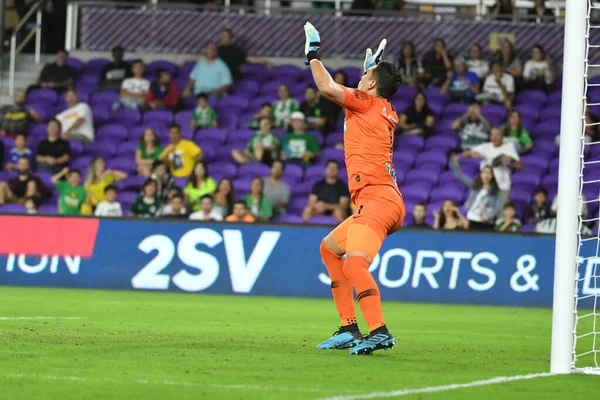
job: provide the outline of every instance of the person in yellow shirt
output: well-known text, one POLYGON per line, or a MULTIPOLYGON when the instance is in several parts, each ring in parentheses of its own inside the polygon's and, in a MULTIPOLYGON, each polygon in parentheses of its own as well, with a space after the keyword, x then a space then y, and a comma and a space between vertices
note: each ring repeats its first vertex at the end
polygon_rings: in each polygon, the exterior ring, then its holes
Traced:
POLYGON ((203 156, 202 150, 193 142, 189 140, 181 138, 181 126, 178 124, 171 124, 169 127, 169 137, 171 141, 170 145, 166 147, 160 155, 159 159, 165 161, 169 167, 171 175, 178 178, 187 177, 192 173, 196 161, 201 161, 203 156))
POLYGON ((116 170, 106 169, 105 161, 100 157, 93 157, 88 167, 86 180, 84 186, 87 193, 87 199, 81 209, 82 215, 92 215, 94 210, 99 203, 105 200, 104 191, 106 187, 124 179, 127 177, 127 173, 116 170))

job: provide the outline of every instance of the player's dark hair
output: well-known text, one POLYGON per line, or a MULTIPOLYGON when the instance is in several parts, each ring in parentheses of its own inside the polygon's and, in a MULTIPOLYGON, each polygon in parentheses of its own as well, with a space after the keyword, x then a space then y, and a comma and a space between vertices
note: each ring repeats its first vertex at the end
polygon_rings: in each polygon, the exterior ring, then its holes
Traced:
POLYGON ((177 129, 181 134, 181 125, 177 123, 171 123, 168 128, 169 130, 173 129, 177 129))
POLYGON ((328 167, 331 163, 335 164, 338 168, 338 169, 340 168, 340 164, 339 161, 332 159, 328 159, 326 162, 326 167, 328 167))
POLYGON ((535 195, 538 195, 536 194, 540 193, 546 196, 547 198, 548 196, 548 191, 544 188, 539 188, 535 191, 535 195))
POLYGON ((377 83, 377 89, 379 96, 389 100, 398 90, 402 82, 402 75, 398 68, 388 61, 381 61, 373 71, 373 78, 377 83))
POLYGON ((477 177, 473 182, 471 186, 471 190, 478 192, 483 188, 483 183, 481 175, 483 171, 487 169, 490 171, 491 175, 490 187, 492 196, 496 196, 499 192, 499 188, 491 166, 485 166, 481 171, 477 177))
POLYGON ((113 185, 109 185, 105 187, 104 192, 105 194, 109 192, 110 191, 114 191, 116 194, 117 190, 116 187, 113 185))
POLYGON ((503 208, 505 210, 509 208, 511 208, 516 211, 516 207, 514 203, 510 202, 509 202, 505 204, 503 208))

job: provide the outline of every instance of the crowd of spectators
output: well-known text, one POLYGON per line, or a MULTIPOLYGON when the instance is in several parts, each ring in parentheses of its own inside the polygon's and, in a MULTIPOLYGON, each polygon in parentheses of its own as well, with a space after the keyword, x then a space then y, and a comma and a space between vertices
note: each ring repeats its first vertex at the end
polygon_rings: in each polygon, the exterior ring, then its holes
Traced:
MULTIPOLYGON (((285 83, 277 87, 277 100, 263 104, 246 126, 256 132, 248 138, 246 145, 232 150, 230 156, 238 165, 262 163, 270 168, 268 176, 256 176, 244 190, 248 193, 239 199, 232 181, 226 178, 217 182, 211 175, 200 142, 204 131, 220 126, 220 114, 211 104, 212 99, 226 97, 242 76, 242 65, 249 63, 271 65, 259 58, 250 57, 234 43, 232 31, 224 30, 219 44, 210 43, 191 71, 184 87, 180 87, 167 68, 155 69, 154 80, 147 79, 145 63, 140 59, 126 63, 124 49, 116 45, 112 51, 112 61, 101 69, 98 86, 90 93, 97 95, 108 92, 118 93, 118 100, 112 104, 112 109, 180 111, 187 104, 194 104, 187 127, 173 122, 168 129, 169 143, 163 143, 154 128, 150 125, 141 132, 135 155, 138 176, 143 177, 138 196, 127 210, 121 206, 117 183, 129 177, 126 172, 106 167, 106 159, 93 157, 85 173, 70 167, 72 145, 77 141, 87 146, 96 140, 94 117, 91 106, 81 100, 74 86, 77 73, 67 62, 67 52, 58 51, 55 62, 45 66, 37 82, 28 89, 51 88, 64 97, 65 109, 47 119, 47 138, 34 149, 27 147, 28 124, 45 120, 33 107, 26 107, 26 92, 16 92, 14 105, 4 107, 0 112, 0 135, 14 137, 14 148, 6 149, 5 170, 16 172, 16 176, 0 184, 0 204, 14 202, 26 205, 28 212, 34 212, 39 203, 52 196, 52 190, 35 173, 52 173, 51 183, 58 194, 58 209, 61 214, 112 217, 126 215, 143 218, 167 217, 222 221, 264 222, 285 214, 290 203, 291 189, 282 179, 286 166, 293 165, 306 169, 321 161, 323 165, 323 179, 315 182, 300 215, 303 222, 324 214, 340 222, 353 212, 347 185, 341 175, 342 142, 337 144, 341 158, 324 159, 317 137, 327 137, 335 131, 343 109, 321 98, 314 86, 308 85, 300 102, 285 83), (182 135, 185 128, 194 134, 189 140, 182 135)), ((511 201, 511 172, 523 169, 520 158, 534 147, 532 137, 523 126, 521 113, 512 108, 518 92, 525 89, 552 90, 555 78, 553 62, 539 45, 532 46, 530 59, 522 64, 509 40, 503 41, 499 50, 493 55, 476 43, 461 53, 452 54, 443 39, 436 39, 430 51, 420 57, 411 41, 402 44, 397 62, 405 77, 404 84, 417 90, 411 105, 398 111, 400 118, 397 135, 432 136, 439 114, 428 101, 433 89, 441 96, 448 95, 450 103, 465 104, 466 111, 450 125, 460 138, 459 145, 451 152, 449 168, 470 191, 463 205, 447 198, 431 224, 426 204, 417 203, 412 210, 413 226, 446 230, 461 229, 513 232, 522 229, 511 201), (495 104, 507 109, 507 121, 497 126, 484 117, 481 106, 495 104), (480 174, 474 177, 465 175, 460 163, 464 157, 481 160, 480 174)), ((555 217, 555 210, 548 203, 547 192, 540 188, 527 215, 528 223, 539 223, 555 217)), ((341 70, 334 73, 335 82, 348 85, 356 84, 341 70)), ((507 10, 502 5, 497 9, 500 16, 507 10)), ((594 139, 598 132, 590 130, 589 137, 594 139)), ((587 120, 596 121, 596 117, 588 113, 587 120)), ((0 159, 5 151, 0 146, 0 159)))

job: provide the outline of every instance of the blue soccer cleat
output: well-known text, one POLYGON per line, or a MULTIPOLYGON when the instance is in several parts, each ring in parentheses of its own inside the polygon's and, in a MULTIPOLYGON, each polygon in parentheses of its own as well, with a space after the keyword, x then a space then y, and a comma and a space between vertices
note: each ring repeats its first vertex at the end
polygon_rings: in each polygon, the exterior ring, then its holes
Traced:
POLYGON ((393 348, 396 343, 396 340, 384 325, 368 334, 367 338, 354 347, 350 349, 350 355, 369 355, 374 351, 383 349, 385 350, 393 348))
POLYGON ((340 327, 338 331, 335 332, 332 337, 324 341, 317 345, 317 349, 347 349, 356 346, 362 342, 363 337, 356 324, 340 327))

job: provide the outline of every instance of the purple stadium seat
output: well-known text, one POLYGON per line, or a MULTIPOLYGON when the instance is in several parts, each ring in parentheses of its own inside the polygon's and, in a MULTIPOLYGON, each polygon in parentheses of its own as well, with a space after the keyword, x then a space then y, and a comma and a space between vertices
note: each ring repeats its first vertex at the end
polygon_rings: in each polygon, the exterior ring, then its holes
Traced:
POLYGON ((425 143, 425 148, 429 150, 438 149, 446 152, 450 150, 455 149, 459 147, 459 139, 457 136, 451 137, 453 136, 443 136, 435 135, 437 136, 432 136, 427 139, 425 143))
POLYGON ((405 111, 411 104, 409 102, 402 100, 396 100, 392 99, 392 103, 395 108, 398 115, 399 115, 405 111))
POLYGON ((188 61, 179 67, 177 77, 183 80, 183 79, 187 80, 188 79, 191 72, 195 66, 196 65, 196 61, 188 61))
POLYGON ((1 171, 0 172, 0 181, 6 181, 16 175, 15 173, 4 170, 3 170, 1 171))
POLYGON ((74 68, 78 74, 83 70, 84 64, 82 61, 76 58, 70 57, 68 57, 67 61, 67 65, 68 65, 74 68))
POLYGON ((444 103, 439 99, 435 99, 427 105, 433 110, 436 117, 436 118, 440 118, 442 111, 444 107, 444 103))
POLYGON ((315 216, 306 221, 307 224, 320 225, 337 225, 338 221, 334 218, 330 216, 326 216, 322 215, 323 216, 315 216))
POLYGON ((236 96, 247 95, 251 95, 252 97, 256 96, 259 92, 260 86, 257 82, 249 80, 241 80, 236 82, 233 88, 233 92, 236 96))
MULTIPOLYGON (((146 124, 151 122, 158 121, 168 125, 173 122, 173 113, 168 110, 149 110, 144 113, 142 117, 142 124, 146 124)), ((184 126, 189 126, 189 122, 184 126)))
POLYGON ((250 129, 237 129, 232 131, 227 135, 228 143, 231 143, 243 141, 243 142, 247 143, 249 139, 255 135, 255 131, 250 129))
POLYGON ((552 105, 546 108, 541 112, 540 117, 541 122, 544 123, 554 122, 558 125, 560 124, 561 114, 561 107, 560 103, 558 104, 552 105))
POLYGON ((224 178, 233 179, 237 176, 237 168, 234 163, 224 162, 214 162, 210 164, 209 163, 208 168, 212 175, 217 173, 224 178))
POLYGON ((396 137, 394 147, 397 149, 409 149, 416 152, 420 151, 424 146, 424 139, 420 136, 407 134, 403 134, 396 137))
POLYGON ((522 163, 525 171, 536 171, 542 174, 548 169, 548 157, 533 154, 531 155, 526 155, 521 158, 522 163))
POLYGON ((141 115, 138 111, 130 109, 118 109, 120 110, 113 111, 110 116, 110 120, 113 122, 119 123, 131 128, 136 125, 139 125, 141 121, 141 115))
POLYGON ((428 198, 429 196, 430 188, 426 186, 411 184, 413 185, 409 185, 401 187, 401 191, 403 195, 404 200, 408 203, 427 203, 428 198))
POLYGON ((298 81, 303 74, 303 70, 295 65, 280 65, 273 68, 270 74, 275 77, 280 76, 288 76, 295 77, 298 81))
POLYGON ((90 105, 92 106, 100 104, 109 104, 111 105, 119 101, 120 97, 119 93, 111 91, 102 91, 98 92, 91 96, 90 105))
POLYGON ((287 214, 286 215, 282 215, 276 216, 273 220, 273 222, 287 224, 301 224, 303 221, 301 217, 297 215, 287 214))
POLYGON ((442 115, 444 119, 455 119, 465 114, 466 110, 467 110, 468 106, 467 104, 459 103, 450 103, 444 107, 442 115))
POLYGON ((0 136, 0 142, 1 140, 4 144, 6 156, 8 153, 14 146, 14 139, 10 137, 6 136, 0 136))
POLYGON ((110 63, 110 60, 102 58, 97 58, 89 60, 84 64, 83 68, 83 72, 86 73, 99 75, 101 71, 106 65, 110 63))
POLYGON ((18 214, 25 213, 26 211, 25 207, 23 205, 19 204, 5 204, 1 206, 0 207, 0 213, 7 214, 5 213, 14 214, 18 214))
MULTIPOLYGON (((310 81, 313 79, 312 74, 312 72, 310 68, 307 68, 302 71, 302 76, 301 74, 300 80, 306 81, 310 81)), ((335 71, 330 67, 329 66, 325 66, 325 69, 329 72, 331 76, 333 76, 335 71)))
MULTIPOLYGON (((110 118, 111 113, 110 112, 110 108, 108 104, 101 104, 92 107, 92 112, 94 124, 97 127, 108 122, 110 118)), ((125 125, 127 123, 121 122, 125 125)))
POLYGON ((522 232, 529 232, 527 233, 535 232, 536 224, 526 224, 522 226, 522 232))
POLYGON ((289 213, 294 214, 302 214, 303 211, 307 204, 307 196, 305 197, 296 197, 291 200, 289 204, 287 209, 289 213))
POLYGON ((550 93, 548 96, 547 102, 548 106, 561 105, 562 99, 562 92, 558 91, 557 91, 550 93))
POLYGON ((150 80, 154 79, 156 75, 156 71, 160 69, 164 69, 168 71, 171 77, 173 78, 177 76, 178 69, 177 65, 169 61, 164 60, 155 61, 150 63, 146 66, 146 75, 150 80))
POLYGON ((392 96, 392 101, 401 101, 405 102, 409 104, 413 101, 417 93, 417 89, 413 87, 409 86, 401 86, 394 96, 392 96))
POLYGON ((338 70, 347 74, 349 83, 351 85, 357 84, 360 80, 363 74, 363 70, 361 68, 355 67, 344 67, 338 70))
POLYGON ((320 165, 316 165, 314 166, 308 167, 305 172, 304 179, 304 181, 314 181, 324 179, 325 174, 324 170, 324 166, 320 165))
POLYGON ((242 178, 267 177, 269 174, 269 168, 267 165, 259 163, 250 163, 242 165, 238 168, 238 178, 242 178))
POLYGON ((302 198, 305 202, 310 192, 311 194, 312 190, 315 180, 308 182, 297 183, 299 184, 290 187, 292 194, 293 198, 302 198))
POLYGON ((251 111, 258 112, 263 103, 273 103, 277 98, 276 94, 275 94, 270 95, 257 97, 252 100, 251 99, 249 110, 251 111))
POLYGON ((545 154, 546 156, 550 156, 557 153, 558 148, 557 147, 553 140, 536 140, 530 154, 545 154))
POLYGON ((502 120, 505 120, 507 115, 507 111, 503 105, 497 104, 486 104, 482 105, 482 112, 485 117, 489 119, 490 117, 494 117, 498 118, 502 120))
POLYGON ((50 118, 54 117, 54 110, 52 105, 48 103, 41 102, 29 103, 26 104, 26 108, 33 110, 45 121, 49 120, 50 118))
POLYGON ((267 82, 262 85, 260 89, 260 95, 263 96, 273 95, 277 95, 279 87, 283 83, 278 81, 276 82, 270 81, 272 82, 267 82))
POLYGON ((123 190, 130 191, 138 191, 142 188, 143 184, 147 178, 142 176, 130 176, 120 182, 122 187, 123 187, 123 190))
POLYGON ((539 172, 535 171, 529 171, 523 170, 525 171, 519 171, 512 174, 511 179, 512 184, 517 185, 526 185, 534 187, 538 187, 540 183, 541 179, 539 172))
POLYGON ((296 177, 292 176, 284 176, 286 175, 282 176, 281 180, 289 186, 290 188, 297 185, 300 181, 301 180, 296 177))
POLYGON ((221 144, 216 150, 216 160, 221 161, 230 162, 234 162, 234 161, 231 155, 232 150, 236 149, 240 149, 239 148, 237 144, 229 145, 223 145, 221 144))
POLYGON ((117 145, 109 141, 97 141, 89 143, 85 146, 84 151, 85 154, 95 156, 101 156, 105 159, 111 158, 116 154, 117 150, 117 145))
POLYGON ((342 164, 344 163, 344 152, 345 151, 334 148, 327 148, 323 150, 322 149, 320 157, 325 160, 335 160, 342 164))
POLYGON ((532 89, 524 90, 518 93, 516 97, 516 104, 525 104, 539 106, 537 107, 542 108, 547 101, 547 94, 540 90, 532 89))
POLYGON ((243 76, 247 79, 251 78, 255 81, 263 81, 267 79, 271 73, 265 65, 261 64, 246 64, 242 66, 242 72, 243 76))
POLYGON ((336 132, 338 133, 331 133, 326 137, 325 142, 325 146, 328 147, 335 147, 335 145, 339 143, 343 143, 343 140, 344 134, 340 132, 336 132))
POLYGON ((129 175, 135 174, 137 170, 137 166, 134 158, 123 157, 119 158, 114 158, 107 161, 107 167, 114 170, 119 170, 125 172, 129 175))
POLYGON ((416 156, 415 166, 421 166, 431 164, 444 167, 444 170, 448 162, 447 150, 432 150, 430 151, 426 151, 416 156))
POLYGON ((227 133, 224 129, 214 128, 204 128, 206 129, 199 130, 196 134, 196 140, 209 140, 217 142, 222 144, 225 143, 227 137, 227 133))
POLYGON ((531 133, 534 138, 541 138, 554 140, 556 136, 560 133, 560 124, 556 122, 541 122, 532 129, 531 133))
POLYGON ((92 156, 86 155, 78 157, 76 159, 71 162, 71 168, 75 169, 79 169, 82 173, 83 176, 85 176, 88 167, 92 158, 92 156))
POLYGON ((541 186, 545 188, 547 188, 554 187, 558 185, 558 170, 556 170, 556 171, 547 175, 542 179, 541 186))
POLYGON ((442 134, 445 136, 452 136, 458 138, 458 135, 452 129, 452 125, 454 121, 454 119, 441 119, 443 120, 436 121, 434 125, 433 130, 434 134, 438 134, 436 135, 442 134))
POLYGON ((122 142, 126 141, 129 135, 129 130, 124 125, 118 124, 108 124, 100 127, 96 132, 96 140, 114 140, 114 142, 122 142))
POLYGON ((303 177, 304 173, 304 172, 303 168, 297 165, 291 164, 289 164, 285 166, 284 174, 283 175, 284 177, 293 178, 297 181, 301 181, 303 177))
POLYGON ((408 172, 405 177, 405 184, 407 185, 418 184, 426 186, 430 188, 435 186, 439 179, 439 174, 435 170, 429 169, 415 169, 408 172))
POLYGON ((184 126, 190 126, 191 118, 193 111, 194 110, 185 110, 179 112, 175 114, 175 122, 183 127, 184 126))
POLYGON ((27 103, 38 102, 42 102, 52 104, 56 104, 58 100, 58 95, 56 91, 52 89, 47 89, 42 88, 36 89, 30 91, 27 95, 27 103))
POLYGON ((436 188, 431 191, 429 200, 433 203, 442 202, 448 199, 453 200, 457 205, 462 205, 465 200, 465 192, 464 187, 461 189, 454 187, 444 187, 442 188, 436 188))
POLYGON ((539 118, 540 112, 538 108, 530 104, 519 104, 514 107, 514 109, 520 112, 524 120, 525 119, 529 119, 534 121, 532 122, 537 122, 538 118, 539 118))
POLYGON ((89 73, 84 71, 83 73, 78 80, 77 83, 82 86, 91 88, 95 87, 99 84, 100 80, 100 75, 99 77, 100 72, 93 73, 89 73))
POLYGON ((557 172, 559 168, 559 158, 555 158, 550 161, 549 169, 550 173, 557 173, 557 172))
POLYGON ((430 103, 435 102, 443 105, 447 102, 449 98, 449 94, 443 95, 442 96, 441 91, 439 87, 429 87, 424 89, 423 88, 423 93, 427 99, 429 104, 430 103))
POLYGON ((58 214, 58 208, 57 203, 53 203, 55 204, 41 204, 38 209, 38 214, 46 214, 44 215, 58 214))
POLYGON ((243 97, 233 96, 229 96, 220 100, 218 104, 220 108, 234 107, 240 109, 244 112, 248 109, 250 103, 248 99, 243 97))
POLYGON ((29 135, 32 137, 46 138, 47 134, 46 123, 33 123, 29 125, 29 135))
POLYGON ((238 121, 238 116, 233 114, 226 113, 224 114, 220 114, 218 120, 218 124, 219 128, 227 130, 235 129, 237 127, 238 121))
POLYGON ((71 152, 71 157, 72 159, 79 156, 83 153, 84 149, 83 143, 81 141, 77 140, 69 139, 71 140, 68 140, 70 146, 71 152))

